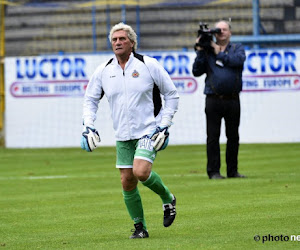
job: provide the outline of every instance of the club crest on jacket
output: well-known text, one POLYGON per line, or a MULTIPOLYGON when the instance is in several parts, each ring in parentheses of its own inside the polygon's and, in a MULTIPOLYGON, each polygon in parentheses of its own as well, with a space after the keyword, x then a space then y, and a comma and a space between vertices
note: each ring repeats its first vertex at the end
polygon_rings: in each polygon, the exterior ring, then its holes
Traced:
POLYGON ((139 74, 135 69, 132 74, 132 77, 135 78, 139 77, 139 74))

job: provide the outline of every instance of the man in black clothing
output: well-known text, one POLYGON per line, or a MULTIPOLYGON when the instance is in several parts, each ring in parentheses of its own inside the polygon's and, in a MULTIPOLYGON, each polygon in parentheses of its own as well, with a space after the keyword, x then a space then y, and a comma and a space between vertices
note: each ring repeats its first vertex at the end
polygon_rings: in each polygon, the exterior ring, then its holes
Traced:
MULTIPOLYGON (((210 179, 225 179, 220 174, 220 145, 219 141, 220 137, 221 121, 223 117, 225 122, 227 142, 226 151, 227 177, 243 178, 245 176, 238 173, 239 128, 240 120, 240 103, 239 94, 242 89, 242 75, 243 65, 246 57, 244 47, 240 44, 234 44, 230 42, 231 32, 231 27, 229 22, 223 20, 216 23, 215 27, 220 29, 221 33, 215 34, 216 42, 211 41, 212 50, 208 50, 198 46, 195 47, 197 56, 193 65, 193 76, 200 76, 206 72, 204 95, 206 95, 206 107, 205 107, 207 131, 207 173, 210 179)), ((198 43, 200 38, 196 39, 198 43)))

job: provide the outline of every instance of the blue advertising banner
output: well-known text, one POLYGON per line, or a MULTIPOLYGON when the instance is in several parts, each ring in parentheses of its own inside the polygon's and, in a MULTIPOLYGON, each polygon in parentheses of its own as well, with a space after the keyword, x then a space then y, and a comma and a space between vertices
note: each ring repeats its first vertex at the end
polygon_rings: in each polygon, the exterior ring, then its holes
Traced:
MULTIPOLYGON (((78 147, 82 128, 82 100, 90 77, 98 65, 109 60, 114 55, 111 53, 99 54, 53 55, 30 57, 14 57, 5 59, 5 72, 6 106, 5 116, 6 136, 6 146, 14 148, 31 147, 78 147)), ((241 143, 280 142, 300 142, 300 132, 298 125, 300 118, 299 108, 300 104, 300 49, 267 49, 265 50, 247 50, 243 73, 243 90, 241 94, 241 120, 240 133, 241 143)), ((196 56, 194 52, 169 51, 159 52, 138 52, 156 58, 170 75, 180 95, 180 104, 179 109, 174 119, 174 124, 171 128, 170 144, 206 144, 205 99, 203 92, 205 76, 197 77, 192 76, 192 65, 196 56)), ((114 145, 115 141, 112 126, 109 107, 106 98, 103 98, 100 103, 95 125, 99 131, 102 141, 102 145, 114 145)), ((223 131, 221 137, 221 142, 225 142, 226 138, 223 131)))

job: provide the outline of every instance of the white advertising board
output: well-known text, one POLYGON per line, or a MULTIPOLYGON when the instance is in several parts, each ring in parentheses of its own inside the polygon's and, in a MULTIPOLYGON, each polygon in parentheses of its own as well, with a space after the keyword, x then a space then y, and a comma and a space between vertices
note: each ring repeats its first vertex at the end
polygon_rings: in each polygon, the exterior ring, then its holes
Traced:
MULTIPOLYGON (((32 57, 13 57, 5 59, 5 133, 6 147, 11 148, 44 147, 79 147, 82 128, 82 105, 83 97, 88 80, 98 65, 112 57, 111 53, 99 54, 51 55, 32 57)), ((243 75, 243 91, 241 95, 241 110, 240 143, 289 142, 300 142, 300 130, 298 129, 300 120, 300 50, 294 49, 268 49, 266 50, 248 50, 243 75)), ((205 96, 203 92, 205 75, 197 78, 193 77, 191 70, 195 56, 195 52, 178 52, 139 52, 156 58, 168 72, 173 80, 180 94, 180 101, 179 110, 175 116, 173 125, 170 130, 170 144, 206 144, 206 123, 204 110, 205 102, 205 96)), ((105 96, 100 102, 95 125, 99 132, 104 146, 114 145, 115 141, 109 109, 105 96)), ((227 142, 223 127, 221 137, 221 142, 227 142)))

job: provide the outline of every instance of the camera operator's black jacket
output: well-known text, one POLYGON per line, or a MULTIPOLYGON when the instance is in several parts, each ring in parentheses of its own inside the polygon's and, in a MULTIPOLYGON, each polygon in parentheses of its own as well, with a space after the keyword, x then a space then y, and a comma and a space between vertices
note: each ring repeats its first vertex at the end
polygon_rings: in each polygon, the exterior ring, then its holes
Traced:
POLYGON ((220 52, 217 56, 213 52, 209 52, 202 50, 197 52, 196 50, 197 56, 194 62, 192 71, 194 76, 200 76, 205 73, 207 74, 205 81, 205 85, 204 94, 230 95, 234 94, 238 94, 242 89, 242 77, 243 65, 246 58, 244 48, 241 44, 237 44, 229 43, 224 52, 220 52))

